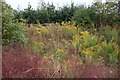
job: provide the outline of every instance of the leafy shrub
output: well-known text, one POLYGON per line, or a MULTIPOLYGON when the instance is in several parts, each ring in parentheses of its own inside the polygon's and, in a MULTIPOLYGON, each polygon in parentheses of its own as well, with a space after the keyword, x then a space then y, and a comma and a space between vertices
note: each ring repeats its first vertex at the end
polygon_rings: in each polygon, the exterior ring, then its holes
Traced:
POLYGON ((72 20, 76 22, 77 25, 85 27, 93 26, 93 23, 91 19, 90 20, 89 10, 88 9, 84 7, 81 7, 77 10, 76 10, 73 16, 72 20))
POLYGON ((3 25, 2 30, 2 40, 3 38, 2 43, 4 45, 6 45, 11 43, 12 44, 16 42, 20 42, 22 44, 26 45, 27 43, 27 39, 24 34, 24 27, 22 26, 25 26, 21 23, 15 23, 14 19, 13 21, 14 15, 13 14, 13 10, 9 5, 4 2, 2 4, 2 13, 3 11, 2 20, 3 18, 2 23, 2 27, 3 25))

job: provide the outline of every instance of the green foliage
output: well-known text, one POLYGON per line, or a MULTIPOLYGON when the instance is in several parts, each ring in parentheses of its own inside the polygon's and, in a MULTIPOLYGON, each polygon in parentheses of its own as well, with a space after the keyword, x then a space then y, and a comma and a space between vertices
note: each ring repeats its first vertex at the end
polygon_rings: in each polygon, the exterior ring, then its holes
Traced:
POLYGON ((24 34, 24 30, 23 26, 25 26, 21 23, 14 23, 16 22, 12 19, 14 19, 13 10, 9 5, 4 2, 2 2, 2 13, 3 11, 2 20, 2 27, 3 25, 2 30, 2 44, 5 45, 12 43, 10 44, 12 44, 16 42, 20 42, 22 44, 26 45, 27 43, 27 39, 24 34))
POLYGON ((42 5, 38 5, 42 7, 38 7, 37 11, 36 9, 35 11, 30 4, 28 4, 28 8, 20 11, 21 10, 15 11, 15 19, 19 19, 21 18, 25 19, 27 23, 37 23, 37 21, 41 23, 55 22, 59 22, 61 23, 62 21, 66 21, 66 22, 70 21, 74 21, 76 24, 77 25, 85 27, 95 27, 93 26, 97 27, 109 25, 112 26, 118 26, 120 25, 119 21, 120 17, 118 15, 117 7, 117 3, 115 2, 108 2, 104 3, 96 2, 91 5, 92 6, 87 7, 83 5, 78 6, 74 6, 74 3, 70 3, 72 4, 69 6, 66 5, 62 7, 58 7, 56 10, 56 7, 52 4, 47 3, 49 4, 47 4, 43 2, 42 5))
POLYGON ((89 11, 86 7, 82 6, 76 10, 73 16, 73 19, 72 20, 76 22, 77 25, 85 27, 83 26, 94 26, 92 24, 92 20, 90 20, 90 18, 89 11))
POLYGON ((96 27, 109 25, 114 26, 112 25, 117 25, 118 26, 119 25, 118 20, 119 16, 118 18, 117 9, 117 3, 113 2, 110 2, 102 3, 97 2, 92 5, 92 6, 88 8, 90 13, 90 18, 94 23, 96 27))
POLYGON ((108 42, 104 42, 100 45, 101 47, 101 56, 103 56, 103 57, 106 62, 110 62, 112 63, 115 62, 113 63, 118 62, 118 58, 119 54, 118 53, 118 45, 116 43, 112 42, 106 43, 108 42))
POLYGON ((45 4, 43 1, 42 5, 38 5, 42 7, 38 7, 37 10, 34 10, 30 4, 28 4, 28 8, 20 11, 21 10, 14 11, 15 17, 15 19, 20 19, 22 16, 22 18, 27 20, 25 21, 28 23, 37 23, 38 20, 40 23, 55 22, 60 22, 61 23, 63 21, 70 21, 72 17, 75 10, 74 3, 73 3, 69 6, 63 6, 63 9, 62 7, 58 7, 58 9, 56 10, 54 5, 52 4, 47 3, 49 4, 45 4))
POLYGON ((73 37, 72 44, 76 49, 79 54, 83 56, 85 56, 86 59, 91 59, 96 61, 101 57, 103 57, 103 61, 104 59, 106 63, 114 63, 118 62, 118 57, 119 55, 118 50, 119 52, 118 47, 117 40, 114 40, 118 37, 116 37, 118 32, 116 29, 117 28, 111 28, 113 29, 108 29, 107 32, 109 32, 107 35, 111 36, 110 41, 107 41, 107 37, 101 33, 98 37, 97 33, 95 34, 93 34, 87 31, 82 31, 81 34, 75 34, 73 37))
POLYGON ((108 26, 104 28, 100 31, 100 34, 104 35, 107 42, 111 42, 114 41, 118 42, 118 34, 119 30, 116 28, 112 28, 109 26, 108 26))
POLYGON ((26 19, 26 21, 28 24, 33 23, 37 23, 36 20, 36 15, 37 17, 35 10, 34 11, 32 7, 29 3, 28 6, 27 10, 26 8, 22 13, 21 11, 21 15, 24 16, 21 18, 26 19))

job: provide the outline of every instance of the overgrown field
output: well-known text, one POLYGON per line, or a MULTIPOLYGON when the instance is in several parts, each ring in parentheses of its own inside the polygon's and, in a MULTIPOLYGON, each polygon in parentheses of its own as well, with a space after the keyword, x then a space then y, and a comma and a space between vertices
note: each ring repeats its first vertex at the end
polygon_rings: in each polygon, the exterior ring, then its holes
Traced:
POLYGON ((56 24, 49 23, 48 26, 38 26, 24 27, 26 31, 25 33, 28 38, 28 43, 27 47, 23 47, 18 45, 19 44, 10 45, 10 47, 4 47, 3 54, 3 77, 29 77, 56 78, 103 78, 118 77, 118 58, 119 54, 118 41, 118 29, 107 26, 98 30, 98 32, 95 28, 93 29, 88 29, 79 27, 79 28, 74 25, 75 24, 71 24, 68 22, 66 23, 62 22, 62 25, 56 24))
POLYGON ((39 8, 34 11, 30 4, 29 4, 27 9, 19 11, 12 9, 10 5, 9 5, 4 1, 2 1, 2 13, 0 16, 2 16, 2 30, 0 34, 2 34, 2 77, 5 78, 118 78, 119 72, 119 61, 120 51, 119 46, 120 24, 119 26, 120 21, 120 17, 117 12, 117 3, 113 2, 108 2, 104 3, 96 2, 92 5, 88 7, 82 6, 74 6, 74 3, 71 3, 71 6, 62 6, 64 7, 57 10, 55 10, 55 6, 51 4, 52 5, 41 5, 42 8, 39 8))

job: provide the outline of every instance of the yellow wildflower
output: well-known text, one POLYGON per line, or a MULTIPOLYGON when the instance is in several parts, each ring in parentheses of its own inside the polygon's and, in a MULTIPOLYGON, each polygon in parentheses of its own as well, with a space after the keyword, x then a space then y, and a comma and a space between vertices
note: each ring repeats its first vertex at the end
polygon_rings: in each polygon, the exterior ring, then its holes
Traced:
POLYGON ((64 21, 63 20, 61 24, 64 25, 64 21))
POLYGON ((64 50, 62 49, 57 49, 56 53, 64 53, 64 50))
POLYGON ((41 32, 37 31, 36 33, 40 35, 41 35, 41 32))
POLYGON ((37 31, 40 31, 40 28, 36 28, 37 31))
POLYGON ((80 33, 83 35, 88 35, 90 33, 87 31, 85 31, 80 33))
POLYGON ((53 53, 50 57, 53 59, 54 57, 53 53))

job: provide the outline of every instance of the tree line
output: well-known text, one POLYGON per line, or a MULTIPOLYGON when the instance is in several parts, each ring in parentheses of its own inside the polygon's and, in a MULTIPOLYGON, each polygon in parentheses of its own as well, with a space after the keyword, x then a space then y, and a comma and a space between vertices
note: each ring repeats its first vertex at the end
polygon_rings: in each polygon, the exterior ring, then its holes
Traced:
POLYGON ((63 21, 68 22, 66 21, 71 21, 76 23, 77 25, 84 26, 98 26, 96 27, 101 26, 107 25, 114 26, 119 26, 120 18, 118 14, 118 3, 114 2, 108 2, 104 3, 96 2, 94 3, 90 6, 86 6, 82 5, 78 6, 75 6, 74 3, 71 3, 71 5, 66 5, 62 7, 59 7, 57 10, 54 4, 45 4, 43 1, 41 5, 40 3, 40 5, 36 10, 32 8, 33 7, 29 4, 28 3, 28 8, 27 8, 23 10, 14 10, 15 20, 19 21, 24 20, 25 20, 25 22, 29 24, 34 23, 32 24, 43 23, 41 24, 45 23, 49 23, 53 22, 54 23, 58 22, 61 23, 63 21))

